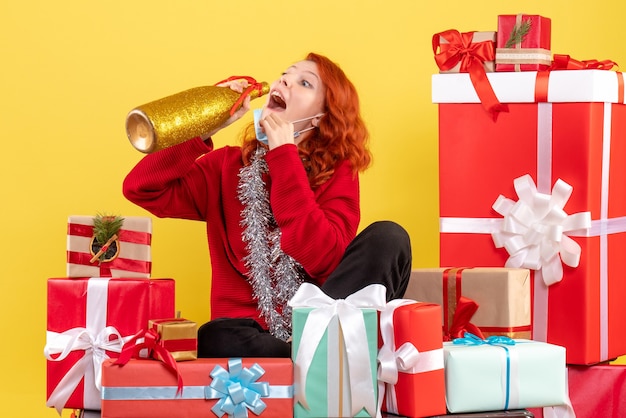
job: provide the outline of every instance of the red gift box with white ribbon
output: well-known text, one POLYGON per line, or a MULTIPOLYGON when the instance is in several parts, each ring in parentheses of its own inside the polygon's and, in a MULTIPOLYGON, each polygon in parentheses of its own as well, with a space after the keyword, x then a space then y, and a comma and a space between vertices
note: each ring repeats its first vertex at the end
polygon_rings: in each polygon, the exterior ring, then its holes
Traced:
POLYGON ((73 215, 68 218, 66 258, 67 262, 67 277, 106 277, 149 278, 151 273, 151 253, 152 223, 150 217, 124 217, 122 226, 116 239, 110 245, 116 246, 112 256, 96 259, 97 251, 94 245, 94 217, 73 215))
POLYGON ((378 373, 379 407, 383 411, 408 417, 420 417, 446 414, 443 344, 440 322, 441 306, 436 304, 419 302, 408 299, 397 299, 389 302, 380 315, 380 337, 381 345, 378 356, 379 368, 378 373))
POLYGON ((439 103, 440 262, 443 266, 470 266, 528 268, 533 271, 533 339, 567 347, 567 362, 571 364, 592 364, 626 354, 626 307, 620 295, 626 294, 626 282, 623 278, 622 256, 626 249, 626 195, 623 190, 626 179, 626 111, 622 73, 600 70, 567 70, 549 72, 489 73, 488 77, 500 101, 509 105, 509 113, 502 113, 496 123, 484 111, 467 74, 433 74, 433 102, 439 103))
POLYGON ((118 356, 124 343, 141 330, 147 327, 149 319, 157 317, 173 317, 175 313, 175 284, 173 279, 81 278, 50 278, 48 282, 47 337, 44 353, 47 359, 47 406, 60 410, 64 408, 99 410, 101 402, 99 389, 101 365, 106 358, 118 356))

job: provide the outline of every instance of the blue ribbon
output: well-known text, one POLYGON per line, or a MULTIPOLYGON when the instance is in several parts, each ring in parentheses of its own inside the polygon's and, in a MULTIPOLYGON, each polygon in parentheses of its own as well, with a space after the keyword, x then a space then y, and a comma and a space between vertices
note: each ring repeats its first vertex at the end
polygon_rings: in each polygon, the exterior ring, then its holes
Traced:
POLYGON ((232 418, 248 418, 248 409, 256 415, 260 415, 265 409, 266 405, 260 398, 270 396, 270 387, 268 382, 256 382, 266 371, 257 363, 249 368, 242 367, 242 359, 228 359, 228 370, 217 364, 210 375, 213 379, 210 385, 205 387, 205 399, 220 399, 211 409, 214 414, 220 418, 225 414, 232 418))
POLYGON ((514 340, 505 336, 491 336, 485 339, 482 339, 471 333, 465 331, 464 338, 458 338, 453 340, 453 344, 460 345, 489 345, 503 348, 506 353, 506 392, 504 410, 507 410, 509 405, 510 391, 510 356, 508 346, 512 346, 516 344, 514 340))

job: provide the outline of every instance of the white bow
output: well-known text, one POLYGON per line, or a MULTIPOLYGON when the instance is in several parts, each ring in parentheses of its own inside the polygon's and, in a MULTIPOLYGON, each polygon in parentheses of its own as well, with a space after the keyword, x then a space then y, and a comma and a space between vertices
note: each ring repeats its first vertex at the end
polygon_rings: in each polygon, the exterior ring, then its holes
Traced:
POLYGON ((84 351, 84 356, 76 362, 58 384, 47 401, 47 407, 55 407, 60 415, 67 401, 91 366, 93 370, 95 386, 99 392, 101 388, 101 365, 109 357, 105 351, 121 352, 125 340, 114 327, 108 326, 95 335, 91 334, 86 328, 73 328, 61 333, 47 332, 47 343, 44 349, 44 355, 50 361, 60 361, 64 359, 73 351, 84 351))
POLYGON ((578 267, 581 253, 580 245, 567 235, 577 231, 591 228, 591 212, 580 212, 569 216, 563 209, 574 189, 560 178, 556 181, 551 194, 539 193, 531 176, 527 174, 514 180, 515 190, 519 198, 517 202, 500 195, 493 204, 493 209, 504 217, 501 230, 491 234, 496 248, 505 248, 510 255, 504 267, 542 270, 544 281, 548 286, 562 280, 563 272, 562 262, 571 267, 578 267))
POLYGON ((344 299, 333 300, 314 285, 309 283, 303 283, 288 304, 293 308, 314 308, 308 315, 302 334, 302 339, 299 345, 294 363, 294 402, 299 402, 304 408, 309 409, 306 397, 306 383, 308 372, 316 350, 332 318, 337 317, 342 331, 346 349, 350 383, 350 394, 352 417, 364 409, 373 417, 376 406, 376 396, 373 384, 372 369, 368 366, 370 362, 370 355, 367 349, 368 344, 365 323, 361 308, 367 308, 382 310, 385 304, 386 289, 383 285, 377 284, 370 285, 344 299))

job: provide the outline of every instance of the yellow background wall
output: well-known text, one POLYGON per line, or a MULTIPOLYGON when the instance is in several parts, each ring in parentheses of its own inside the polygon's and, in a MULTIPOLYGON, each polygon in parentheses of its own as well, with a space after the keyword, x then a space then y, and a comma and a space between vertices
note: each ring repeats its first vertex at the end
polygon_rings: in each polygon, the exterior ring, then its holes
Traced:
MULTIPOLYGON (((195 86, 211 84, 231 75, 249 75, 272 82, 286 67, 312 50, 329 56, 341 64, 360 91, 364 116, 370 129, 375 165, 362 179, 363 226, 377 219, 393 219, 405 225, 412 237, 415 268, 438 265, 437 110, 430 100, 430 75, 437 71, 431 52, 431 35, 444 29, 496 30, 497 14, 532 13, 552 18, 552 52, 569 54, 580 59, 610 59, 626 64, 623 34, 624 1, 549 0, 501 1, 338 0, 294 1, 191 0, 25 1, 4 0, 0 6, 0 225, 0 330, 0 403, 3 416, 42 417, 57 414, 45 406, 45 378, 46 278, 65 276, 66 217, 104 212, 132 216, 148 216, 144 211, 126 201, 121 194, 121 180, 142 155, 130 146, 124 132, 124 116, 132 107, 195 86)), ((153 277, 174 277, 177 281, 177 307, 187 317, 201 323, 209 319, 209 265, 202 223, 155 219, 153 227, 153 277)), ((217 145, 235 142, 243 122, 216 136, 217 145)))

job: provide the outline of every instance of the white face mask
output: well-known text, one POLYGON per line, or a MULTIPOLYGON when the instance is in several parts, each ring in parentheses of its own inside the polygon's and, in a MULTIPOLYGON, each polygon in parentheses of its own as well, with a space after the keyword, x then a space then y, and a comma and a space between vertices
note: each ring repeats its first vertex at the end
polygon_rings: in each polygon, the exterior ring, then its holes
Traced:
MULTIPOLYGON (((260 120, 262 112, 262 109, 253 109, 255 131, 257 140, 267 145, 268 144, 268 140, 266 135, 263 131, 260 125, 260 120)), ((320 113, 313 116, 293 121, 291 123, 295 124, 296 123, 305 121, 320 117, 324 115, 324 113, 320 113)), ((315 126, 310 126, 310 127, 294 132, 294 138, 297 138, 303 133, 310 130, 315 129, 315 126)))

